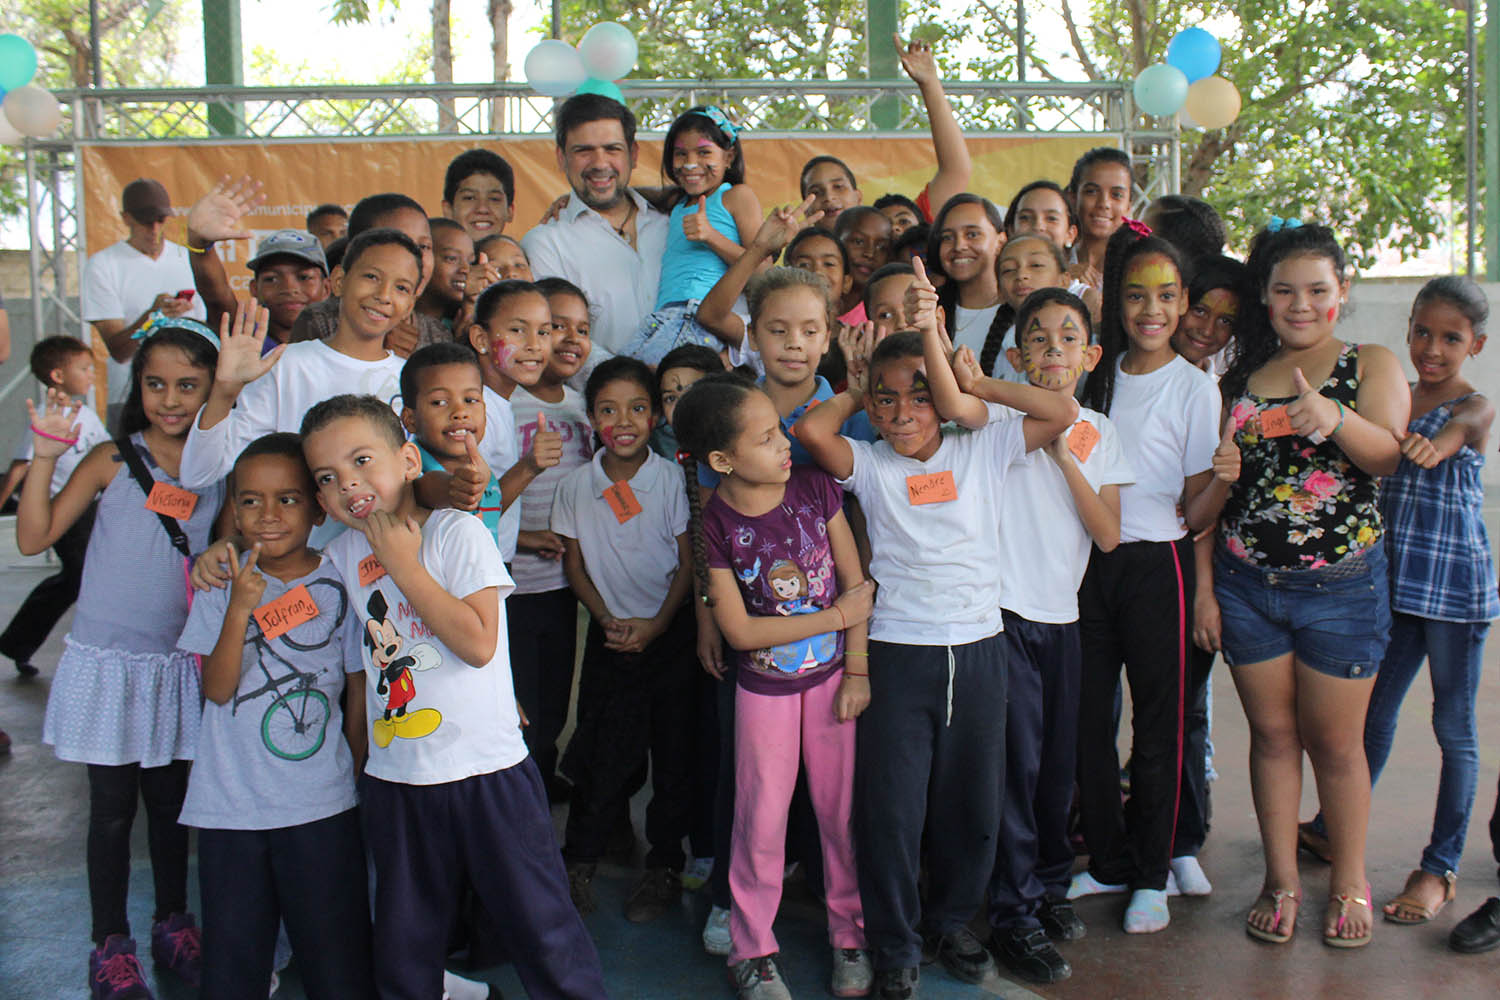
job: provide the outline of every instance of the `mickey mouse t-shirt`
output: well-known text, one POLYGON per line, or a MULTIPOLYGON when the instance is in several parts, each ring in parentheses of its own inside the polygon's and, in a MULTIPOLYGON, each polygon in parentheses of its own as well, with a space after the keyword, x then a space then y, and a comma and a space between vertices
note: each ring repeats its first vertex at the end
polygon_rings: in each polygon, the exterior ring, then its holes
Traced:
MULTIPOLYGON (((705 506, 702 518, 709 567, 730 569, 735 573, 748 614, 754 618, 813 614, 832 606, 837 593, 835 566, 827 531, 827 522, 842 510, 842 492, 832 477, 813 466, 794 465, 781 504, 757 518, 738 513, 716 492, 705 506)), ((836 630, 775 647, 736 652, 739 684, 756 694, 787 694, 802 691, 820 682, 829 671, 842 663, 844 634, 836 630)))
POLYGON ((469 664, 450 651, 423 621, 373 555, 364 533, 348 530, 328 545, 328 555, 345 582, 359 627, 351 631, 349 656, 361 656, 365 674, 369 754, 367 773, 385 781, 418 785, 445 783, 509 768, 528 756, 520 729, 506 640, 505 599, 514 586, 499 557, 494 536, 479 519, 454 509, 433 510, 422 528, 421 562, 441 587, 460 599, 487 588, 497 588, 500 614, 496 649, 486 664, 469 664))

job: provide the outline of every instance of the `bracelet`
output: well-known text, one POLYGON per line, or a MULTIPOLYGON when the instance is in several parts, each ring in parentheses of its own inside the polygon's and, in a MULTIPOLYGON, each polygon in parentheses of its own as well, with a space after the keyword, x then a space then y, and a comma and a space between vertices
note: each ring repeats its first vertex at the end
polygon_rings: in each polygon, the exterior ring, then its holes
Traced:
POLYGON ((845 656, 860 656, 868 659, 869 654, 866 652, 860 652, 845 650, 845 656))
POLYGON ((66 438, 53 435, 42 430, 31 424, 30 430, 34 433, 44 438, 69 445, 73 445, 77 443, 78 438, 66 438))
POLYGON ((842 672, 845 677, 856 677, 867 678, 869 673, 862 673, 852 672, 846 669, 842 672))
POLYGON ((183 246, 191 253, 200 254, 204 254, 209 247, 199 248, 193 247, 190 243, 185 240, 183 246))
POLYGON ((1333 430, 1326 437, 1331 438, 1337 434, 1343 426, 1345 421, 1346 413, 1345 409, 1340 400, 1334 399, 1339 411, 1339 421, 1333 430))
POLYGON ((839 615, 841 623, 840 631, 846 631, 848 627, 846 619, 841 610, 835 603, 832 607, 839 615))

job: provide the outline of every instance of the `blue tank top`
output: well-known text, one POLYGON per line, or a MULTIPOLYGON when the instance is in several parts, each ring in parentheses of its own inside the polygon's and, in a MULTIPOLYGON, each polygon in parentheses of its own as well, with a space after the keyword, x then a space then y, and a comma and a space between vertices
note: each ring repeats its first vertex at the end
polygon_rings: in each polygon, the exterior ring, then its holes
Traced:
MULTIPOLYGON (((727 270, 728 266, 706 243, 690 241, 683 234, 683 217, 697 211, 697 199, 684 198, 671 212, 662 266, 656 310, 672 303, 702 299, 727 270)), ((706 213, 713 228, 736 243, 743 243, 731 213, 723 205, 723 197, 732 185, 725 183, 706 198, 706 213)))

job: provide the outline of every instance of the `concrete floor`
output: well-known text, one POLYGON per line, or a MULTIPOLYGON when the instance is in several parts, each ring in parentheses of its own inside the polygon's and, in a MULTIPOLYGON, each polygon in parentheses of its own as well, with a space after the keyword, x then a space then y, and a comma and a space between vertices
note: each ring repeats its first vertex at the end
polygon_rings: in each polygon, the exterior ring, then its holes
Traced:
MULTIPOLYGON (((1220 665, 1215 684, 1215 739, 1220 780, 1213 786, 1214 828, 1200 860, 1216 888, 1211 898, 1172 901, 1173 925, 1161 934, 1128 938, 1120 928, 1124 897, 1083 900, 1078 910, 1090 926, 1087 939, 1064 947, 1075 973, 1063 985, 1027 989, 1000 979, 981 988, 960 985, 935 966, 924 971, 921 995, 928 1000, 986 997, 1139 998, 1426 997, 1478 998, 1500 996, 1500 953, 1460 957, 1444 947, 1448 930, 1496 888, 1496 869, 1485 830, 1500 769, 1500 684, 1494 667, 1500 644, 1491 643, 1479 699, 1482 764, 1479 793, 1457 901, 1428 926, 1377 924, 1375 942, 1361 951, 1335 952, 1318 941, 1327 870, 1308 860, 1302 866, 1306 904, 1295 942, 1280 948, 1255 943, 1242 930, 1244 914, 1261 884, 1260 850, 1245 770, 1246 727, 1228 672, 1220 665)), ((0 662, 0 725, 15 741, 11 756, 0 758, 0 1000, 48 1000, 85 996, 89 913, 82 855, 88 802, 83 767, 59 763, 40 741, 41 718, 66 621, 37 659, 43 675, 32 681, 19 680, 0 662)), ((683 907, 646 928, 630 925, 618 914, 635 873, 605 865, 597 882, 602 906, 589 920, 613 995, 621 1000, 683 1000, 729 996, 720 961, 704 955, 697 938, 708 903, 701 894, 685 897, 683 907)), ((1427 839, 1439 757, 1429 727, 1430 687, 1419 678, 1407 702, 1390 765, 1375 794, 1369 845, 1370 873, 1377 904, 1398 892, 1427 839)), ((784 973, 797 996, 826 996, 827 954, 820 912, 794 882, 778 923, 784 973)), ((22 560, 15 554, 11 518, 0 518, 0 614, 7 614, 48 570, 41 560, 22 560)), ((151 902, 143 820, 137 824, 131 916, 144 955, 151 902)), ((512 998, 524 996, 511 969, 484 972, 512 998)), ((193 993, 176 982, 157 983, 161 1000, 184 1000, 193 993)), ((298 1000, 304 996, 292 971, 277 997, 298 1000)), ((1316 803, 1309 769, 1305 783, 1303 816, 1311 815, 1316 803)))

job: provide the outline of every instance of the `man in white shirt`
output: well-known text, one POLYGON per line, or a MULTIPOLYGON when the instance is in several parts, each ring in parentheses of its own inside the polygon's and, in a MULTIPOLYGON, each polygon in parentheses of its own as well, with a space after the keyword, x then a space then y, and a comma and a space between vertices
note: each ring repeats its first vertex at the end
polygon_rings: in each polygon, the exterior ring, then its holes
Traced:
POLYGON ((634 115, 623 104, 604 96, 580 94, 568 99, 556 113, 557 160, 573 191, 558 217, 533 228, 521 240, 535 278, 562 276, 584 290, 588 297, 594 344, 617 354, 655 306, 669 218, 627 185, 637 161, 634 115))
POLYGON ((143 178, 130 182, 123 191, 121 217, 130 233, 127 238, 88 258, 81 284, 83 319, 92 324, 108 350, 108 419, 112 427, 129 389, 129 365, 140 342, 132 339, 152 312, 159 311, 170 317, 186 316, 203 321, 205 310, 193 293, 195 287, 187 247, 166 240, 165 223, 172 214, 170 198, 164 187, 155 180, 143 178))

